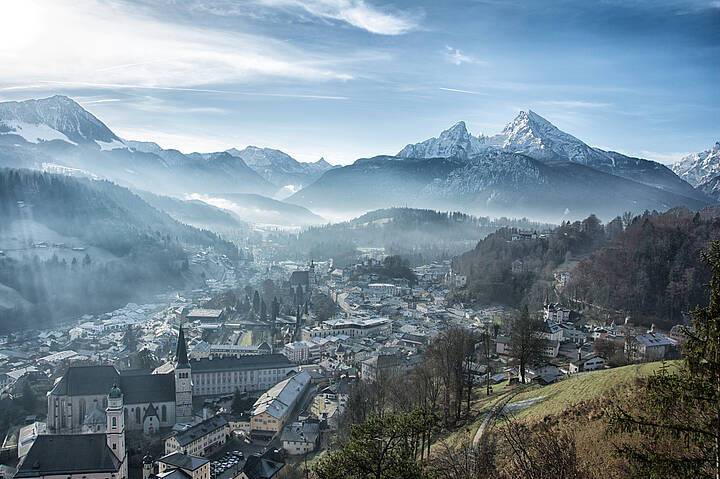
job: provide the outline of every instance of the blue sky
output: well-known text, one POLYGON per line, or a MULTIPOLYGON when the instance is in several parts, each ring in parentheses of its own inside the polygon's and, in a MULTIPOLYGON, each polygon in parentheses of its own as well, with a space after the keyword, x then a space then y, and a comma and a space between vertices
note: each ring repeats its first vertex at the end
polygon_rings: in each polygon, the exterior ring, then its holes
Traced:
POLYGON ((529 108, 589 144, 670 163, 685 153, 707 149, 720 137, 720 0, 478 1, 284 0, 211 1, 5 0, 0 8, 0 100, 35 98, 61 93, 73 97, 124 138, 157 141, 161 146, 186 151, 214 151, 251 144, 279 148, 305 162, 324 157, 332 163, 349 163, 360 157, 396 153, 406 144, 434 136, 458 120, 465 120, 472 133, 495 134, 521 110, 529 108))

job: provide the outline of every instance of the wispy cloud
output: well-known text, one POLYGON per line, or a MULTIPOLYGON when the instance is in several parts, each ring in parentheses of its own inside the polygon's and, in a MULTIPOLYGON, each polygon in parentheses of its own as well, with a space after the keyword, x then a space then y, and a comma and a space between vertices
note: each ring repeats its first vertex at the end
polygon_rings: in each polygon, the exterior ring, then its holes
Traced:
POLYGON ((77 0, 70 9, 65 3, 48 0, 11 0, 3 4, 3 13, 0 17, 0 82, 6 85, 34 83, 40 81, 103 83, 118 85, 136 85, 148 88, 170 87, 192 87, 250 82, 265 79, 285 79, 315 82, 352 80, 352 75, 343 71, 340 55, 310 52, 285 42, 264 36, 177 24, 144 14, 143 10, 121 3, 98 0, 77 0))
POLYGON ((613 105, 610 103, 569 100, 555 100, 551 101, 541 101, 537 103, 539 104, 547 106, 553 106, 569 108, 607 108, 613 105))
POLYGON ((261 4, 269 6, 286 7, 300 10, 320 18, 341 21, 374 34, 387 35, 401 35, 418 28, 417 22, 406 13, 392 12, 372 5, 362 0, 256 0, 261 4))
POLYGON ((483 63, 478 60, 468 55, 464 54, 458 49, 450 46, 446 46, 444 53, 446 60, 458 66, 462 65, 464 63, 483 63))
POLYGON ((487 95, 487 93, 480 92, 453 88, 439 87, 439 90, 459 93, 477 95, 487 95))

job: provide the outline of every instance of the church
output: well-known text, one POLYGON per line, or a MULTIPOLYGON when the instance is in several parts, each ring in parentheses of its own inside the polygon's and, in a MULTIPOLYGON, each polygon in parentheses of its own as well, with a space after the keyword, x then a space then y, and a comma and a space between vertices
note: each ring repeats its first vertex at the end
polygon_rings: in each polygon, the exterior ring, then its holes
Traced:
POLYGON ((192 411, 192 387, 191 368, 187 353, 184 333, 181 326, 172 371, 166 374, 152 374, 145 371, 119 371, 112 365, 70 367, 47 395, 47 426, 51 434, 105 433, 105 412, 108 406, 107 392, 116 384, 123 393, 123 417, 126 430, 143 430, 147 433, 154 433, 160 428, 171 427, 178 423, 192 423, 194 419, 192 411))
POLYGON ((104 433, 39 435, 19 465, 14 477, 20 479, 40 479, 50 477, 60 477, 68 479, 128 479, 128 457, 126 449, 124 416, 123 392, 117 385, 113 385, 105 395, 106 406, 105 410, 106 424, 104 433))

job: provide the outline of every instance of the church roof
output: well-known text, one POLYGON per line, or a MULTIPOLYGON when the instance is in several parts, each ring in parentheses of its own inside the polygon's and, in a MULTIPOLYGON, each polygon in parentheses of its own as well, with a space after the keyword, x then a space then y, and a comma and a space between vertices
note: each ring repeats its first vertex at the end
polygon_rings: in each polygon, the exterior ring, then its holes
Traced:
POLYGON ((39 435, 18 468, 15 478, 26 478, 50 475, 67 475, 87 473, 117 473, 120 468, 120 462, 106 445, 106 434, 78 434, 74 435, 39 435))
POLYGON ((173 374, 121 374, 112 366, 87 366, 77 367, 73 366, 68 368, 65 374, 52 390, 52 394, 62 396, 78 396, 105 395, 116 383, 122 391, 125 404, 136 404, 152 402, 158 403, 163 402, 171 402, 175 400, 175 386, 173 374))

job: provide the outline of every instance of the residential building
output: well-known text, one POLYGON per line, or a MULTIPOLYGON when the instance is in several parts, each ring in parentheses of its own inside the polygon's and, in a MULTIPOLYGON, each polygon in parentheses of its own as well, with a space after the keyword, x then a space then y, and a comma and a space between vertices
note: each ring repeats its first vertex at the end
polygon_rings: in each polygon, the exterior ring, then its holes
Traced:
POLYGON ((210 460, 203 457, 175 452, 173 452, 164 456, 157 461, 158 465, 158 477, 162 479, 210 479, 210 460))
POLYGON ((320 435, 319 423, 315 422, 309 422, 301 423, 297 422, 285 427, 282 432, 281 438, 283 449, 290 455, 306 454, 315 450, 319 443, 320 435))
POLYGON ((589 371, 601 369, 605 368, 606 363, 605 359, 599 356, 590 355, 583 358, 579 358, 579 359, 570 363, 568 369, 569 373, 575 373, 583 371, 589 371))
POLYGON ((192 426, 182 431, 176 431, 169 437, 165 440, 165 453, 169 454, 173 452, 178 452, 184 454, 203 456, 208 452, 224 444, 229 437, 230 431, 228 422, 223 416, 214 416, 198 424, 192 426))

